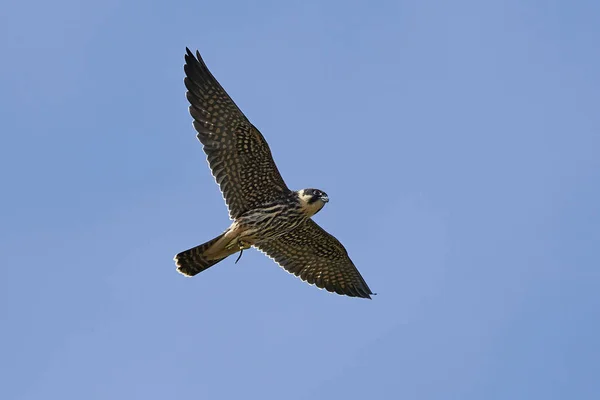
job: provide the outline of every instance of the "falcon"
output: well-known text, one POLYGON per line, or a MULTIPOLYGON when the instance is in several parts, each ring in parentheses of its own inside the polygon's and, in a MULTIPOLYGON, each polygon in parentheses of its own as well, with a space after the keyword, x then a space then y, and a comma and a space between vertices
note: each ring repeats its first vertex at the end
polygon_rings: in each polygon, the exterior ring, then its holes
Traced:
POLYGON ((330 200, 325 192, 312 188, 293 191, 288 188, 277 168, 268 145, 261 133, 245 116, 213 76, 197 51, 196 56, 186 47, 184 71, 186 75, 184 82, 187 89, 186 97, 190 104, 189 111, 193 119, 193 124, 207 157, 208 164, 228 207, 232 224, 226 231, 210 241, 177 254, 174 258, 179 273, 190 277, 200 273, 231 255, 240 252, 236 264, 245 249, 254 247, 266 254, 283 268, 306 282, 331 292, 352 297, 371 298, 372 292, 351 260, 343 245, 311 219, 330 200))

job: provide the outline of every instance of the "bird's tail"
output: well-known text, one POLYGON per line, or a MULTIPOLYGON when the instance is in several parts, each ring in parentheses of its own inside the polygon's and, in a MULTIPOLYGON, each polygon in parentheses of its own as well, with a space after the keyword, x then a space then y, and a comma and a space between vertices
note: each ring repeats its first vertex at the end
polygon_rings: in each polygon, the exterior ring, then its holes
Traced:
POLYGON ((177 267, 177 271, 186 276, 193 276, 205 270, 221 261, 234 252, 227 254, 219 258, 210 259, 206 257, 206 251, 218 242, 226 234, 224 233, 205 243, 182 252, 178 254, 174 257, 177 267))

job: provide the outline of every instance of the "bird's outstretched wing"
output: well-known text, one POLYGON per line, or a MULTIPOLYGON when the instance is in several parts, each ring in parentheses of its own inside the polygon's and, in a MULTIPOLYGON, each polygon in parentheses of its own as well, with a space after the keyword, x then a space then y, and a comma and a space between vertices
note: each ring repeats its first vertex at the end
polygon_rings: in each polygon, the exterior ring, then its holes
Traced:
POLYGON ((257 248, 273 259, 281 266, 289 272, 299 277, 303 280, 320 288, 343 295, 354 297, 371 298, 369 295, 373 294, 351 260, 342 244, 333 236, 328 233, 312 220, 308 219, 304 223, 293 230, 273 240, 256 245, 257 248))
POLYGON ((189 109, 198 138, 203 145, 212 173, 220 188, 229 209, 230 218, 234 219, 247 211, 281 197, 282 193, 290 192, 275 164, 269 147, 263 136, 248 120, 209 71, 198 51, 195 56, 187 49, 184 68, 186 75, 184 82, 187 89, 186 97, 190 103, 189 109))

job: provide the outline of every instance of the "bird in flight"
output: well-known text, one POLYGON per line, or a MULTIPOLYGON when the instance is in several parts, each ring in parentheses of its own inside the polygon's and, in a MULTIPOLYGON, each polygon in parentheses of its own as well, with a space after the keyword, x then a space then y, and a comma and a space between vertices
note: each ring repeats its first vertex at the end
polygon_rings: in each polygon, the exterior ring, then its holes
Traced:
POLYGON ((316 189, 289 190, 277 168, 268 145, 261 133, 245 116, 213 76, 197 51, 196 56, 186 47, 184 71, 186 75, 184 82, 187 89, 186 96, 190 104, 189 110, 198 139, 202 143, 210 168, 227 204, 232 224, 226 231, 210 241, 177 254, 174 258, 179 273, 191 277, 207 269, 233 254, 240 252, 237 262, 246 248, 254 247, 266 254, 287 271, 307 282, 330 292, 353 297, 371 298, 372 292, 349 257, 343 245, 311 219, 329 200, 326 192, 316 189))

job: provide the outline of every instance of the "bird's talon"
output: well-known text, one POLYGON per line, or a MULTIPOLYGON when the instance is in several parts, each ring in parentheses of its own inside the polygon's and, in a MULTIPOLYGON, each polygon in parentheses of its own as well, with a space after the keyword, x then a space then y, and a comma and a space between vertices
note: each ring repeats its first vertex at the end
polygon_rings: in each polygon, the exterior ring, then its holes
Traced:
POLYGON ((235 262, 236 265, 237 263, 241 258, 244 250, 250 247, 250 245, 245 242, 240 240, 241 241, 238 241, 240 252, 239 256, 238 257, 235 262))
POLYGON ((239 255, 235 262, 235 264, 237 264, 239 260, 240 260, 243 253, 243 248, 241 248, 239 255))

